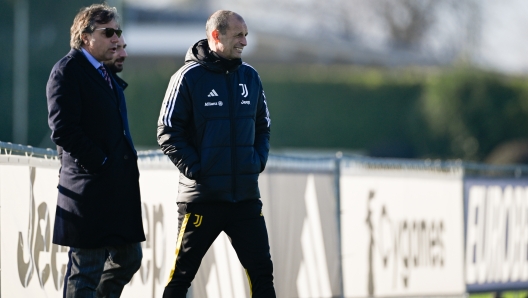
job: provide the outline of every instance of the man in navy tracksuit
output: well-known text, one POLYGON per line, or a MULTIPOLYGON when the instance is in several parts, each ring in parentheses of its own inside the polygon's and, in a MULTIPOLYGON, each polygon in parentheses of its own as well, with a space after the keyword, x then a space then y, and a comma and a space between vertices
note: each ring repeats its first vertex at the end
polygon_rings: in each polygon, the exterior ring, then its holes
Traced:
POLYGON ((275 297, 273 282, 273 267, 258 185, 258 177, 265 167, 269 152, 270 118, 262 85, 256 70, 241 61, 241 54, 246 44, 247 27, 242 17, 234 12, 221 10, 210 16, 206 24, 207 39, 200 40, 189 49, 184 66, 172 76, 161 109, 157 133, 159 143, 164 153, 170 158, 180 171, 178 195, 179 230, 176 247, 176 258, 163 297, 184 297, 200 265, 201 260, 218 235, 223 231, 227 234, 246 272, 252 297, 275 297))

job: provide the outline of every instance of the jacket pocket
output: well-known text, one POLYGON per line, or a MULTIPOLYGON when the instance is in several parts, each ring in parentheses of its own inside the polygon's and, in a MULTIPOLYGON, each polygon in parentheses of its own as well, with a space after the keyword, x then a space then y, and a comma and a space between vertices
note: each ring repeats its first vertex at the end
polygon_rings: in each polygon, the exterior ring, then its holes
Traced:
POLYGON ((237 148, 237 158, 238 174, 259 174, 262 167, 262 163, 259 155, 256 151, 252 146, 248 146, 242 147, 237 148))

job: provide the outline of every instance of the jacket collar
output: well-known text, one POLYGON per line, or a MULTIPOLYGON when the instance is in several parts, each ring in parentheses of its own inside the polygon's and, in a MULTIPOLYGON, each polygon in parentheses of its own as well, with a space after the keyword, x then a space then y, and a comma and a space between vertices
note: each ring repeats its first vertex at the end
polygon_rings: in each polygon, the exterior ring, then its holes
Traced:
POLYGON ((127 88, 128 84, 126 81, 125 81, 115 73, 111 71, 110 72, 111 75, 115 81, 123 90, 127 88))
MULTIPOLYGON (((114 97, 116 96, 113 89, 111 89, 107 82, 104 79, 97 69, 93 66, 84 54, 80 49, 71 49, 68 56, 76 60, 91 78, 101 85, 104 90, 105 90, 114 97)), ((108 73, 111 72, 106 68, 108 73)))
POLYGON ((229 60, 221 57, 217 54, 210 50, 208 43, 206 39, 202 39, 190 47, 186 55, 185 62, 197 62, 206 68, 212 71, 217 72, 223 73, 228 72, 233 72, 237 70, 242 63, 242 59, 235 59, 229 60))

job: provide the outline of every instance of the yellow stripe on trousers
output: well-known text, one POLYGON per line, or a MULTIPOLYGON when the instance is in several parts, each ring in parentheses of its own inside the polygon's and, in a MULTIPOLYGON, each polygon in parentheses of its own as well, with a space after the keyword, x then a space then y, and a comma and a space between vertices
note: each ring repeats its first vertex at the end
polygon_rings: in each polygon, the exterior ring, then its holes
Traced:
POLYGON ((174 273, 176 269, 176 261, 179 253, 182 240, 186 227, 188 220, 191 215, 191 213, 187 213, 184 219, 178 236, 176 248, 174 261, 173 264, 174 264, 170 272, 169 277, 169 278, 166 285, 171 281, 174 273))
POLYGON ((250 293, 250 297, 252 297, 252 285, 250 277, 248 272, 246 268, 245 270, 246 274, 248 280, 250 293))

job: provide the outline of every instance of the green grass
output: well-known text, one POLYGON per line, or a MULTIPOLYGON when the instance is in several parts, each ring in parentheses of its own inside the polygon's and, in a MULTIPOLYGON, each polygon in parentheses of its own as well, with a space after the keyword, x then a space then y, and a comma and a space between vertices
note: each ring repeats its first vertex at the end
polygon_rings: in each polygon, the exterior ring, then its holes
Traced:
MULTIPOLYGON (((523 298, 528 297, 528 290, 524 290, 526 291, 515 291, 503 292, 501 296, 501 297, 506 298, 523 298)), ((488 293, 484 293, 472 294, 468 296, 471 298, 491 298, 495 297, 495 293, 494 292, 490 292, 488 293)))

